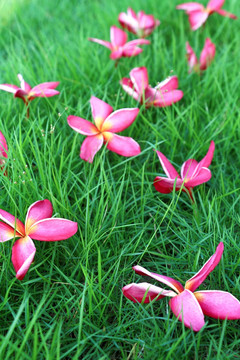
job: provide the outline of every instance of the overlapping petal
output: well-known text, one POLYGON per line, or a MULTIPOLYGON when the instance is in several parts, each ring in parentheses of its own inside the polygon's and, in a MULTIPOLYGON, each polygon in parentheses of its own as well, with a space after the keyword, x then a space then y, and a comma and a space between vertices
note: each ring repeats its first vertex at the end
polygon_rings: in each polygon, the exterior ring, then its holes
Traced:
POLYGON ((127 285, 122 288, 123 295, 129 299, 134 302, 142 302, 144 298, 144 303, 148 303, 155 299, 158 300, 166 296, 173 297, 177 295, 174 291, 165 290, 157 286, 147 283, 141 283, 137 284, 133 283, 128 285, 127 285))
POLYGON ((187 178, 191 178, 194 174, 198 165, 198 162, 194 159, 189 159, 185 162, 184 162, 181 168, 181 178, 186 180, 187 178))
POLYGON ((67 239, 74 235, 78 231, 78 227, 77 223, 70 220, 59 218, 52 218, 48 219, 44 219, 37 222, 32 225, 28 231, 28 235, 33 239, 43 241, 58 241, 67 239))
POLYGON ((2 222, 0 222, 0 242, 4 242, 14 238, 15 237, 20 237, 23 236, 19 233, 13 228, 9 225, 2 222))
POLYGON ((104 138, 102 134, 98 134, 98 135, 91 136, 86 138, 83 142, 81 148, 80 155, 81 159, 82 159, 91 163, 92 163, 94 158, 95 154, 99 151, 103 144, 104 138))
POLYGON ((29 236, 27 236, 17 240, 14 244, 12 248, 12 260, 14 268, 16 272, 16 277, 20 280, 22 280, 25 276, 34 258, 36 250, 35 246, 33 242, 29 236))
POLYGON ((156 190, 161 193, 166 194, 171 193, 175 187, 176 190, 180 190, 180 187, 181 189, 183 183, 182 179, 171 179, 157 176, 154 180, 154 182, 153 184, 156 190))
POLYGON ((144 50, 136 46, 131 45, 131 46, 127 44, 125 44, 127 45, 123 47, 122 52, 122 56, 127 57, 131 57, 136 56, 142 52, 144 50))
POLYGON ((201 169, 196 176, 190 179, 186 179, 185 183, 184 183, 186 187, 194 187, 204 183, 210 180, 212 175, 211 176, 211 171, 207 168, 201 168, 201 169))
POLYGON ((35 223, 41 220, 52 217, 53 209, 51 202, 49 200, 45 199, 46 200, 41 200, 37 201, 30 206, 27 213, 25 223, 25 233, 28 234, 28 232, 31 226, 35 223))
POLYGON ((112 26, 110 30, 110 34, 111 42, 112 46, 115 47, 123 46, 127 41, 127 34, 122 30, 115 26, 112 26))
POLYGON ((26 82, 21 74, 18 74, 18 78, 20 82, 20 85, 21 89, 27 93, 30 91, 31 91, 31 86, 26 82))
POLYGON ((148 86, 149 83, 148 78, 148 73, 146 67, 138 67, 140 68, 135 68, 130 71, 130 77, 134 87, 134 89, 139 93, 141 96, 148 86))
POLYGON ((101 131, 120 132, 124 130, 130 126, 135 120, 139 112, 139 108, 124 108, 126 109, 121 109, 114 112, 109 116, 107 118, 103 123, 101 129, 101 131))
POLYGON ((132 82, 129 78, 122 78, 120 81, 120 83, 124 90, 126 92, 135 99, 135 100, 140 101, 141 97, 135 89, 135 88, 132 82))
POLYGON ((112 151, 120 155, 127 157, 135 156, 139 154, 140 154, 141 150, 139 145, 135 140, 130 137, 126 137, 117 135, 111 132, 105 132, 103 133, 104 139, 107 143, 107 148, 112 151))
POLYGON ((192 29, 192 30, 196 30, 203 25, 206 21, 209 15, 206 11, 200 11, 196 10, 198 11, 193 11, 190 13, 189 14, 189 22, 192 29))

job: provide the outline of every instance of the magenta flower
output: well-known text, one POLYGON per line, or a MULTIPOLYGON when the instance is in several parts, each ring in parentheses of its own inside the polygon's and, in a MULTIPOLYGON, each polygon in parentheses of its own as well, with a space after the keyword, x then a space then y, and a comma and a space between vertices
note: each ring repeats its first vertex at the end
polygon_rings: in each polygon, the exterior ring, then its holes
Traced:
POLYGON ((103 101, 93 96, 92 96, 90 101, 93 117, 95 124, 76 116, 70 115, 67 119, 69 126, 79 133, 87 136, 81 147, 80 158, 91 163, 95 155, 100 149, 104 143, 107 143, 107 148, 112 151, 120 155, 128 157, 138 155, 141 151, 139 144, 131 138, 120 136, 115 134, 129 127, 133 123, 139 112, 139 108, 127 108, 118 110, 114 112, 111 106, 103 101))
POLYGON ((4 242, 13 238, 19 238, 14 244, 12 250, 12 260, 14 268, 16 272, 16 276, 20 281, 24 278, 35 256, 36 249, 32 240, 49 241, 57 241, 66 239, 74 235, 77 231, 78 226, 76 222, 60 218, 52 218, 53 209, 50 200, 41 200, 34 203, 29 207, 24 225, 21 221, 6 211, 0 209, 0 220, 4 221, 0 223, 0 242, 4 242))
POLYGON ((110 49, 111 53, 110 58, 114 60, 118 59, 122 57, 131 57, 140 54, 143 50, 137 46, 139 45, 150 44, 150 41, 143 39, 138 39, 128 42, 127 41, 127 35, 124 31, 120 29, 115 26, 112 26, 110 32, 111 42, 106 41, 94 38, 89 38, 89 40, 97 43, 106 47, 110 49))
POLYGON ((128 8, 127 13, 121 12, 118 19, 121 26, 141 38, 143 38, 151 34, 156 27, 160 25, 160 21, 157 19, 155 19, 153 15, 146 15, 144 11, 140 11, 136 14, 131 8, 128 8))
POLYGON ((201 4, 196 2, 191 2, 182 4, 177 6, 176 8, 181 10, 185 10, 186 13, 189 17, 189 22, 192 30, 196 30, 200 27, 206 22, 207 18, 215 12, 223 16, 233 18, 231 19, 236 19, 238 18, 234 15, 222 9, 221 9, 225 1, 226 0, 210 0, 206 8, 201 4))
POLYGON ((210 146, 206 155, 199 163, 194 159, 189 159, 182 165, 181 170, 181 177, 176 170, 166 157, 160 152, 156 151, 164 171, 168 178, 157 176, 154 180, 153 184, 156 190, 161 193, 166 194, 171 193, 175 187, 178 192, 182 187, 182 191, 188 192, 192 199, 192 188, 196 186, 206 182, 210 180, 211 176, 211 172, 208 168, 211 164, 214 153, 215 147, 214 141, 211 141, 210 146))
POLYGON ((171 298, 169 302, 170 307, 176 317, 183 322, 186 327, 191 328, 195 331, 199 331, 205 324, 204 315, 217 319, 222 319, 235 320, 240 319, 240 302, 230 293, 218 290, 205 290, 195 291, 200 285, 214 269, 218 264, 222 256, 224 245, 220 242, 215 252, 203 266, 200 271, 185 283, 185 287, 178 281, 169 277, 155 273, 152 273, 140 266, 134 266, 133 269, 137 274, 150 277, 170 287, 173 290, 165 290, 149 283, 132 283, 122 288, 123 294, 129 299, 134 302, 141 302, 148 303, 154 299, 157 300, 167 296, 171 298))
POLYGON ((153 106, 158 107, 164 107, 169 106, 179 101, 183 97, 183 93, 181 90, 177 90, 178 86, 178 80, 177 76, 172 76, 161 82, 157 86, 153 88, 149 85, 148 74, 146 67, 139 67, 131 70, 130 74, 130 78, 125 78, 121 79, 120 83, 124 90, 131 96, 136 100, 147 107, 153 106))
POLYGON ((8 158, 7 151, 8 153, 8 148, 6 140, 4 136, 0 130, 0 167, 2 164, 3 166, 5 162, 4 158, 8 158))
POLYGON ((216 49, 214 44, 213 44, 209 38, 205 39, 205 44, 200 56, 200 60, 198 61, 197 57, 191 46, 190 46, 188 42, 186 43, 187 57, 189 68, 189 72, 193 71, 198 73, 207 69, 208 66, 210 65, 214 58, 216 49))

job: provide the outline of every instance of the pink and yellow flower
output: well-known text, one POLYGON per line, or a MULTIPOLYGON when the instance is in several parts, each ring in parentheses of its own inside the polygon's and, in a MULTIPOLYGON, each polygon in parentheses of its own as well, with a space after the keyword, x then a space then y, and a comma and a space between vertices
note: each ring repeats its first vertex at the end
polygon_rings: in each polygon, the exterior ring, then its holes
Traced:
POLYGON ((185 10, 186 13, 189 17, 189 22, 192 30, 196 30, 204 24, 210 15, 211 15, 215 12, 223 16, 228 17, 233 19, 237 19, 238 18, 234 15, 222 9, 221 9, 224 4, 225 0, 210 0, 206 8, 201 4, 196 2, 191 2, 182 4, 177 6, 176 8, 181 10, 185 10))
POLYGON ((153 88, 149 85, 148 74, 146 67, 139 67, 131 70, 130 74, 130 78, 125 78, 121 79, 120 83, 123 89, 131 96, 136 100, 147 107, 153 106, 158 107, 164 107, 169 106, 176 102, 180 101, 183 96, 183 92, 181 90, 177 90, 178 86, 178 80, 177 76, 172 76, 161 82, 157 86, 153 88))
POLYGON ((29 207, 24 225, 21 221, 14 216, 0 208, 0 242, 4 242, 14 238, 19 238, 14 244, 12 250, 12 260, 14 268, 16 272, 16 276, 20 281, 24 278, 30 266, 34 259, 36 249, 32 239, 43 241, 57 241, 67 239, 72 236, 77 232, 78 227, 77 223, 66 219, 58 218, 52 218, 53 209, 50 200, 41 200, 34 203, 29 207))
POLYGON ((216 49, 215 44, 214 45, 208 37, 205 41, 204 47, 202 51, 200 56, 200 60, 198 61, 197 57, 194 51, 187 41, 187 44, 186 42, 187 57, 189 69, 189 73, 193 71, 198 73, 207 69, 212 62, 215 56, 216 49))
POLYGON ((92 110, 92 113, 95 124, 76 116, 70 115, 67 120, 70 127, 79 133, 87 136, 81 147, 80 158, 91 163, 95 155, 100 149, 104 143, 107 143, 107 148, 112 151, 120 155, 128 157, 137 155, 141 152, 139 144, 131 138, 121 136, 114 134, 122 131, 130 126, 136 118, 139 112, 139 108, 127 108, 118 110, 113 112, 113 108, 108 104, 101 100, 93 96, 92 95, 90 102, 92 110))
POLYGON ((120 29, 115 26, 112 26, 110 30, 110 34, 111 42, 106 41, 99 39, 93 38, 89 38, 90 41, 95 42, 106 47, 111 50, 110 58, 114 60, 118 59, 122 57, 131 57, 140 54, 143 50, 137 46, 139 45, 150 44, 149 40, 142 39, 138 39, 127 42, 127 35, 124 31, 120 29))
POLYGON ((141 302, 148 303, 155 299, 157 301, 164 297, 170 297, 169 305, 174 314, 186 327, 191 328, 195 331, 199 331, 205 324, 204 315, 217 319, 222 319, 235 320, 240 319, 240 301, 229 292, 218 290, 205 290, 195 291, 203 282, 219 263, 225 246, 220 242, 215 252, 203 266, 197 274, 196 274, 185 283, 185 287, 178 281, 170 277, 151 272, 140 266, 134 266, 133 269, 137 274, 144 276, 148 276, 170 287, 173 290, 165 290, 159 287, 146 282, 137 284, 133 283, 127 285, 122 288, 123 294, 129 299, 134 302, 141 302))
POLYGON ((214 153, 215 147, 214 141, 211 141, 210 146, 206 155, 199 163, 194 159, 189 159, 182 165, 181 170, 181 177, 173 166, 165 156, 165 155, 158 151, 156 151, 164 171, 168 178, 157 176, 155 179, 153 184, 156 190, 161 193, 166 194, 171 193, 175 187, 176 191, 181 190, 181 187, 183 191, 188 192, 192 199, 192 188, 206 182, 210 180, 211 176, 211 172, 208 168, 211 164, 214 153))
POLYGON ((160 25, 160 21, 157 19, 155 19, 153 15, 147 15, 144 11, 140 11, 136 14, 133 9, 129 8, 128 7, 127 13, 121 12, 118 19, 121 26, 141 38, 143 38, 149 35, 153 32, 156 27, 160 25))

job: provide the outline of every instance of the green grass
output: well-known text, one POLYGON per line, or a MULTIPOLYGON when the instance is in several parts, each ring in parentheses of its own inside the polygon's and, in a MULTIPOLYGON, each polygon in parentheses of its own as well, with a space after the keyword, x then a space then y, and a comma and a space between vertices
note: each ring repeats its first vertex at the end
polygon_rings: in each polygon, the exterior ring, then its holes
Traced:
MULTIPOLYGON (((1 90, 0 95, 0 129, 7 139, 9 150, 7 165, 8 177, 1 175, 1 194, 0 207, 24 221, 27 209, 34 201, 46 198, 52 202, 55 215, 77 221, 79 225, 79 232, 69 240, 53 243, 35 241, 37 250, 34 262, 24 280, 17 281, 11 261, 11 250, 14 240, 0 244, 0 325, 0 360, 113 359, 199 359, 237 359, 240 355, 239 321, 220 321, 205 317, 206 325, 198 334, 186 328, 173 315, 165 299, 145 305, 134 304, 122 296, 121 288, 132 281, 148 281, 134 273, 130 267, 139 263, 148 269, 177 279, 183 283, 194 274, 213 253, 221 240, 225 246, 222 261, 199 289, 219 289, 228 291, 240 298, 239 221, 240 217, 239 174, 240 163, 239 140, 240 133, 239 86, 239 22, 213 14, 204 27, 196 32, 190 31, 186 16, 174 7, 182 1, 124 0, 120 2, 75 0, 69 1, 33 0, 0 4, 4 10, 0 15, 0 83, 18 84, 17 73, 22 73, 26 81, 33 85, 46 81, 60 81, 60 95, 53 98, 36 100, 31 103, 30 118, 26 121, 24 103, 1 90), (143 152, 135 158, 123 158, 105 149, 100 150, 91 165, 79 159, 80 146, 84 137, 74 132, 67 124, 67 116, 71 114, 91 120, 89 100, 92 94, 111 104, 115 109, 136 106, 136 102, 121 90, 119 80, 135 66, 147 66, 151 85, 173 73, 179 76, 179 88, 185 92, 183 100, 170 108, 142 110, 134 124, 123 133, 138 140, 143 152), (90 36, 108 40, 110 26, 116 24, 119 11, 126 11, 128 6, 151 13, 161 20, 161 25, 150 37, 152 44, 144 47, 144 52, 133 59, 121 59, 117 68, 109 57, 108 49, 87 41, 90 36), (206 153, 211 139, 215 141, 216 149, 211 168, 212 180, 194 189, 195 205, 191 204, 186 193, 163 195, 156 192, 152 184, 156 175, 164 174, 153 148, 162 151, 178 169, 185 160, 191 157, 200 160, 206 153), (185 43, 187 39, 199 55, 206 37, 210 37, 217 47, 215 60, 202 77, 188 73, 185 55, 185 43), (51 125, 56 128, 51 134, 51 125)), ((238 0, 227 0, 224 8, 238 15, 238 0)))

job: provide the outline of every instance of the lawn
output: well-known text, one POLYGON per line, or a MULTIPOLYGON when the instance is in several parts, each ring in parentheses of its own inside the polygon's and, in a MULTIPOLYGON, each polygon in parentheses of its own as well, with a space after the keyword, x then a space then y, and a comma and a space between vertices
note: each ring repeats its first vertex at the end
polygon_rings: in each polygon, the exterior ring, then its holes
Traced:
MULTIPOLYGON (((214 252, 219 242, 223 242, 225 247, 222 260, 199 288, 228 291, 240 300, 240 244, 239 240, 240 188, 239 174, 240 162, 239 35, 240 29, 239 22, 216 14, 211 16, 204 27, 192 33, 185 13, 174 8, 182 1, 130 0, 115 1, 99 0, 40 0, 0 1, 0 83, 19 84, 17 74, 21 73, 32 86, 47 81, 60 81, 58 96, 34 100, 30 106, 30 117, 26 119, 26 108, 20 99, 14 99, 12 94, 0 91, 0 129, 6 138, 9 150, 6 165, 7 177, 0 171, 1 191, 0 208, 16 216, 24 222, 28 207, 37 200, 48 199, 53 203, 54 216, 78 222, 78 232, 68 240, 57 242, 34 242, 37 249, 34 261, 23 281, 16 279, 11 259, 13 240, 0 244, 0 360, 57 360, 176 359, 240 359, 239 321, 216 320, 205 316, 206 326, 197 333, 187 328, 173 315, 166 298, 146 304, 133 303, 123 296, 121 288, 130 283, 150 280, 134 273, 131 266, 139 264, 154 272, 172 277, 183 283, 196 273, 214 252), (150 84, 154 86, 171 74, 179 77, 179 87, 184 93, 184 99, 170 107, 144 109, 143 105, 136 120, 122 135, 133 137, 140 144, 142 152, 138 156, 126 158, 109 151, 105 146, 97 153, 92 164, 79 158, 80 147, 85 137, 73 131, 67 124, 67 117, 72 114, 92 121, 89 99, 93 95, 109 103, 115 109, 137 107, 137 102, 124 92, 119 84, 121 78, 128 77, 131 69, 140 66, 147 66, 150 84), (162 23, 148 38, 152 43, 143 47, 143 53, 135 57, 120 59, 117 68, 109 56, 109 50, 87 40, 89 36, 109 40, 110 26, 118 24, 118 14, 130 7, 156 16, 162 23), (160 195, 154 188, 153 181, 156 176, 165 176, 155 150, 162 151, 179 172, 183 162, 190 158, 201 160, 206 153, 212 139, 217 147, 210 167, 212 180, 193 189, 194 204, 183 191, 160 195), (207 36, 216 44, 216 56, 209 68, 201 75, 188 72, 185 44, 188 40, 199 56, 207 36)), ((239 16, 238 0, 226 0, 223 8, 239 16)))

